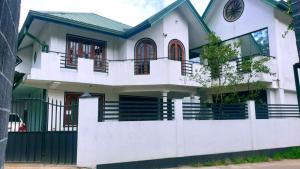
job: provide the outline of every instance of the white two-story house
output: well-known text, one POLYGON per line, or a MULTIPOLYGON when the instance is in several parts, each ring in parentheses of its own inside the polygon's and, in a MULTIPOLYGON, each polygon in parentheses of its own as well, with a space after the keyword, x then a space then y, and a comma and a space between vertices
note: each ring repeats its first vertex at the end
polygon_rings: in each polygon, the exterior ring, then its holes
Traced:
POLYGON ((298 62, 294 31, 290 32, 283 38, 285 32, 291 19, 286 13, 287 7, 285 3, 272 0, 212 0, 201 18, 189 0, 178 0, 151 17, 134 27, 91 13, 75 13, 30 11, 19 35, 18 58, 19 64, 15 67, 19 80, 14 91, 15 97, 30 97, 41 96, 57 99, 67 103, 78 100, 79 96, 86 92, 99 96, 101 101, 108 100, 116 101, 121 100, 154 100, 180 98, 197 96, 201 98, 206 90, 197 90, 202 87, 197 82, 188 80, 187 76, 193 74, 201 65, 200 48, 207 43, 207 35, 213 31, 225 41, 239 39, 244 42, 241 47, 241 57, 252 55, 264 55, 272 57, 269 64, 274 76, 261 75, 258 79, 267 85, 267 90, 263 91, 261 96, 266 103, 276 103, 280 104, 297 103, 292 64, 298 62))
MULTIPOLYGON (((203 160, 205 155, 251 151, 292 147, 300 145, 299 134, 299 114, 297 98, 293 73, 293 64, 298 62, 295 35, 292 31, 285 34, 292 19, 286 13, 288 7, 285 2, 272 0, 212 0, 201 17, 189 0, 176 0, 176 1, 136 26, 132 27, 92 13, 39 12, 30 11, 19 35, 12 106, 9 127, 10 132, 6 155, 7 161, 73 164, 86 167, 93 167, 114 164, 124 166, 120 163, 135 162, 139 164, 145 160, 158 164, 155 160, 160 159, 168 164, 172 161, 187 163, 189 158, 203 160), (190 78, 197 73, 206 74, 200 71, 207 62, 201 55, 203 47, 209 43, 207 37, 213 31, 225 43, 239 42, 239 56, 229 62, 238 71, 241 62, 250 56, 256 58, 263 56, 271 58, 266 64, 270 68, 271 74, 259 74, 250 82, 260 81, 265 87, 259 94, 255 101, 261 101, 267 105, 250 101, 228 105, 205 104, 208 100, 217 102, 209 88, 190 78), (87 97, 79 99, 82 95, 87 97), (90 97, 87 93, 96 97, 90 97)), ((240 97, 251 93, 240 82, 237 86, 240 97)), ((132 164, 137 168, 144 168, 138 165, 132 164)), ((241 72, 243 76, 250 72, 241 72)), ((226 90, 224 95, 230 92, 226 90)))

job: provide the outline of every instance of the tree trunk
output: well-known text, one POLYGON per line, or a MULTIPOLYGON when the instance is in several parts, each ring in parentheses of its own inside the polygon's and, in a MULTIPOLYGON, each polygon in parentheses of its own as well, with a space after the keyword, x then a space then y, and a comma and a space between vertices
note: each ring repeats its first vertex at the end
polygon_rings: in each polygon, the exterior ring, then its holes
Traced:
POLYGON ((298 56, 300 61, 300 0, 292 0, 292 10, 293 16, 294 28, 296 36, 298 51, 298 56))

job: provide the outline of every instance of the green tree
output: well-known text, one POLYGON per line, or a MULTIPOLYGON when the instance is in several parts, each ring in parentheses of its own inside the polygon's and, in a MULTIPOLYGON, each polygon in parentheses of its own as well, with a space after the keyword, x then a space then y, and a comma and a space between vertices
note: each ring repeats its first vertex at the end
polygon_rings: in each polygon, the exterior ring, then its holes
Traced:
POLYGON ((247 99, 252 99, 256 98, 259 90, 266 88, 263 84, 256 80, 257 77, 262 74, 271 74, 270 69, 267 65, 267 63, 270 59, 269 57, 263 56, 258 57, 250 56, 239 58, 240 54, 240 44, 238 39, 230 42, 222 42, 220 38, 213 33, 210 33, 208 37, 209 44, 202 47, 200 54, 202 62, 202 66, 194 75, 190 76, 190 79, 194 80, 200 84, 201 88, 204 88, 208 96, 214 96, 214 100, 221 104, 226 103, 240 103, 247 99), (249 91, 249 95, 244 98, 240 98, 238 92, 242 89, 240 88, 245 88, 249 91), (224 94, 229 93, 231 94, 224 94))

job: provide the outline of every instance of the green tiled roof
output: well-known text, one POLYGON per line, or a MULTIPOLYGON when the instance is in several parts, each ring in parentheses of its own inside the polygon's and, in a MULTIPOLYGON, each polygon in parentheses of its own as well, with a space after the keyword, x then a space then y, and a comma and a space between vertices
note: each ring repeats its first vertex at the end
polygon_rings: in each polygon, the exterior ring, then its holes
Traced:
POLYGON ((42 13, 65 19, 75 21, 73 22, 78 22, 87 24, 99 27, 104 27, 104 28, 122 32, 124 32, 131 28, 131 26, 121 23, 99 15, 92 13, 79 13, 57 12, 39 12, 42 13))
POLYGON ((199 15, 189 0, 176 0, 176 1, 160 11, 146 20, 134 27, 124 24, 96 14, 92 13, 82 13, 60 12, 50 12, 34 11, 30 11, 23 26, 19 35, 19 46, 26 35, 26 34, 33 20, 36 19, 70 26, 108 34, 124 38, 127 38, 136 34, 152 26, 159 21, 182 5, 186 4, 188 8, 197 19, 202 26, 202 27, 206 32, 210 32, 208 27, 199 15))
POLYGON ((35 11, 31 11, 29 12, 41 15, 48 15, 48 17, 59 20, 64 21, 68 21, 85 25, 97 28, 96 27, 103 29, 119 32, 125 32, 132 27, 128 25, 121 23, 105 17, 92 13, 86 13, 66 12, 53 12, 35 11))

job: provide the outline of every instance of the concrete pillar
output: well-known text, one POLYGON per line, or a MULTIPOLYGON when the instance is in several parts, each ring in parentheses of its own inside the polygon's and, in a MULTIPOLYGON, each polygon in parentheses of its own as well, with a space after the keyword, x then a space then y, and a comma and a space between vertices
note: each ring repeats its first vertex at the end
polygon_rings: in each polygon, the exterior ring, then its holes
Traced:
POLYGON ((285 104, 285 93, 284 89, 280 89, 282 88, 278 89, 276 93, 277 93, 277 99, 275 100, 277 100, 276 104, 285 104))
POLYGON ((0 98, 0 157, 0 169, 4 169, 4 163, 6 147, 7 142, 8 138, 7 130, 8 124, 8 115, 11 110, 11 99, 13 82, 14 70, 17 42, 18 28, 19 20, 20 4, 20 0, 0 0, 0 98))
POLYGON ((95 125, 96 127, 99 122, 98 121, 98 101, 99 101, 98 97, 84 97, 86 98, 81 97, 79 100, 78 121, 78 132, 77 153, 77 165, 80 166, 89 166, 88 162, 90 161, 89 159, 91 155, 90 152, 92 152, 95 147, 89 146, 86 145, 92 145, 93 141, 93 138, 89 137, 95 135, 95 125))
POLYGON ((162 94, 163 105, 164 109, 163 107, 163 112, 164 116, 163 114, 164 120, 168 120, 167 117, 167 112, 168 114, 167 108, 168 94, 169 91, 163 91, 162 94))
POLYGON ((251 146, 252 150, 255 150, 256 144, 256 130, 255 126, 256 118, 255 101, 251 101, 253 100, 247 102, 248 108, 248 113, 250 124, 251 134, 250 132, 251 136, 251 146))
POLYGON ((248 115, 250 120, 256 120, 256 116, 255 105, 255 101, 254 101, 250 100, 252 101, 247 101, 248 109, 248 115))
POLYGON ((275 90, 267 90, 267 98, 268 104, 275 104, 276 103, 276 99, 275 90))
POLYGON ((184 136, 183 119, 183 112, 182 103, 182 99, 175 99, 174 102, 174 109, 176 125, 176 141, 177 139, 176 146, 176 156, 179 157, 183 157, 184 155, 184 136))

